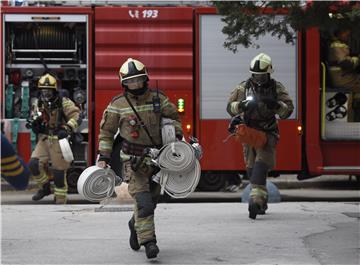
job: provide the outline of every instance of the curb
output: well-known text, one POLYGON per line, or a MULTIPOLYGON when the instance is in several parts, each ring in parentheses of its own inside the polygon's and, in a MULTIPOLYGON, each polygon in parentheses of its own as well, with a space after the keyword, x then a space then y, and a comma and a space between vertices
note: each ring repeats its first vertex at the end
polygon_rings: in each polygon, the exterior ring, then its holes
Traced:
MULTIPOLYGON (((359 183, 354 179, 350 181, 348 178, 339 178, 334 177, 334 179, 320 180, 302 180, 302 181, 295 179, 287 180, 289 179, 272 178, 268 178, 268 180, 275 184, 278 189, 310 189, 314 188, 321 189, 328 189, 333 190, 337 189, 346 190, 360 190, 359 183)), ((10 184, 3 180, 1 180, 1 191, 17 191, 10 184)), ((36 181, 30 179, 28 186, 26 190, 34 190, 38 189, 36 181)), ((244 188, 250 182, 247 180, 242 180, 242 182, 244 188)))

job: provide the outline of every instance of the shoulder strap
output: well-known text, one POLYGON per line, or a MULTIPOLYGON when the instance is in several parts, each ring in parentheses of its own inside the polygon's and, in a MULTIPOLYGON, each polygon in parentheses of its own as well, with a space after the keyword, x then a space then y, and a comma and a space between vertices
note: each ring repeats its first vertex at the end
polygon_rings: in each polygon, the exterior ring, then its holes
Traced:
POLYGON ((271 82, 270 85, 273 92, 273 95, 276 100, 277 100, 278 97, 276 96, 278 96, 276 86, 276 81, 275 79, 271 79, 270 82, 271 82))
POLYGON ((131 102, 128 97, 126 92, 125 91, 124 96, 126 100, 137 117, 139 121, 141 126, 145 131, 153 145, 155 146, 156 144, 153 138, 150 134, 148 130, 148 129, 143 121, 136 110, 131 102))
POLYGON ((62 124, 62 120, 64 119, 67 123, 66 117, 63 111, 63 99, 59 94, 59 101, 60 103, 58 105, 58 113, 56 122, 56 126, 54 127, 59 128, 62 124))

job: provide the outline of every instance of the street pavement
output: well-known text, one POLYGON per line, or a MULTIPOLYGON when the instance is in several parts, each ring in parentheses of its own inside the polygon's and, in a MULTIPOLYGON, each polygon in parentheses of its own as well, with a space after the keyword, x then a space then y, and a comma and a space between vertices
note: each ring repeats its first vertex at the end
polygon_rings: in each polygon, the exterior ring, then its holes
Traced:
POLYGON ((137 252, 132 251, 127 243, 129 234, 127 223, 132 214, 132 205, 120 202, 115 205, 101 205, 97 204, 87 205, 2 205, 2 247, 1 264, 359 264, 359 202, 284 202, 270 204, 268 214, 259 217, 254 221, 248 218, 246 203, 160 203, 156 210, 156 222, 157 236, 160 253, 157 259, 153 261, 147 260, 143 248, 137 252))
POLYGON ((30 200, 35 188, 25 191, 14 191, 2 182, 1 207, 2 240, 1 245, 1 264, 360 264, 359 254, 360 240, 359 210, 360 192, 356 181, 349 182, 347 176, 329 176, 299 182, 293 175, 270 180, 279 188, 282 202, 269 204, 269 211, 265 216, 259 216, 255 221, 248 219, 247 204, 241 203, 242 189, 237 192, 194 192, 188 198, 180 200, 170 199, 159 204, 156 211, 157 238, 161 252, 155 261, 147 261, 143 247, 139 252, 132 251, 128 245, 129 232, 126 224, 132 214, 132 202, 124 196, 109 199, 99 203, 90 203, 77 194, 69 194, 69 205, 53 205, 53 194, 38 202, 30 200))

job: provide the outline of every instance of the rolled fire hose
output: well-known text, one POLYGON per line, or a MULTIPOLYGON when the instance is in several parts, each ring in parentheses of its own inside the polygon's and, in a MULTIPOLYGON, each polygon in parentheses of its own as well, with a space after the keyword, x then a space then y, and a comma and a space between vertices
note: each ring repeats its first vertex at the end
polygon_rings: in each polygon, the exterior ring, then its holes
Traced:
POLYGON ((15 117, 17 118, 14 118, 11 124, 12 138, 12 144, 15 150, 17 151, 17 143, 19 127, 19 118, 15 117))
POLYGON ((60 148, 63 156, 66 162, 72 162, 74 159, 74 157, 69 143, 67 139, 68 138, 64 138, 59 140, 60 148))
POLYGON ((5 91, 5 95, 6 99, 5 108, 6 118, 13 118, 13 110, 14 92, 14 85, 9 83, 5 91))
POLYGON ((21 106, 21 118, 28 118, 30 113, 29 102, 30 97, 29 86, 29 81, 23 81, 21 84, 21 97, 22 101, 21 106))
POLYGON ((176 141, 175 128, 173 124, 173 120, 162 118, 162 139, 164 146, 161 148, 156 161, 161 170, 156 176, 160 179, 161 191, 162 195, 164 191, 173 198, 184 198, 194 191, 199 181, 201 173, 201 170, 199 162, 195 153, 196 151, 191 144, 184 141, 176 141))
POLYGON ((195 151, 191 145, 183 141, 177 141, 166 145, 161 149, 157 161, 158 165, 161 169, 158 174, 160 177, 160 182, 162 193, 165 191, 167 194, 174 198, 184 198, 194 191, 200 179, 201 171, 200 164, 195 155, 195 151))
POLYGON ((84 198, 89 201, 95 202, 99 202, 112 196, 114 192, 115 185, 118 185, 119 179, 111 168, 101 168, 97 166, 90 166, 82 172, 78 180, 77 184, 77 188, 80 195, 84 198))
POLYGON ((162 141, 163 145, 165 145, 175 141, 176 139, 175 128, 173 124, 174 121, 171 119, 166 118, 162 118, 161 122, 162 128, 161 132, 162 134, 162 141))

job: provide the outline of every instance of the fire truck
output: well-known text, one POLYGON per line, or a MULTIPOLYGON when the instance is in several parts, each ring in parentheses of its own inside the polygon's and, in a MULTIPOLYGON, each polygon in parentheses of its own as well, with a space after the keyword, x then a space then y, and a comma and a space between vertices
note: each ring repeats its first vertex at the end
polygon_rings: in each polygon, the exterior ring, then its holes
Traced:
MULTIPOLYGON (((122 92, 118 76, 118 68, 129 57, 138 59, 147 66, 150 78, 149 87, 163 90, 178 108, 186 138, 192 135, 198 138, 203 148, 204 154, 201 161, 202 175, 198 189, 207 190, 217 190, 222 188, 227 177, 245 172, 241 145, 232 139, 224 143, 228 135, 227 129, 230 118, 226 112, 227 99, 232 89, 239 83, 249 77, 249 63, 256 54, 264 52, 272 56, 274 71, 273 77, 284 84, 293 100, 295 109, 289 119, 279 121, 281 137, 277 149, 277 163, 273 173, 277 175, 287 173, 298 174, 299 180, 325 174, 337 174, 360 175, 360 121, 343 117, 329 121, 326 115, 332 110, 327 103, 337 93, 342 92, 349 98, 352 93, 341 88, 330 87, 327 82, 327 67, 324 62, 322 33, 316 28, 297 33, 296 45, 288 44, 268 34, 258 39, 259 48, 240 48, 235 54, 222 47, 226 36, 220 31, 224 25, 214 7, 189 1, 168 2, 136 1, 127 2, 121 1, 2 1, 1 13, 1 118, 5 125, 5 130, 18 152, 25 160, 29 159, 37 137, 25 125, 37 96, 36 82, 46 69, 56 74, 61 88, 81 109, 84 119, 78 131, 83 137, 83 142, 72 147, 75 159, 67 175, 69 187, 74 189, 79 175, 83 169, 95 163, 100 120, 104 110, 113 97, 122 92)), ((343 106, 348 109, 353 107, 346 101, 343 106)), ((360 45, 354 45, 358 51, 360 45)))

